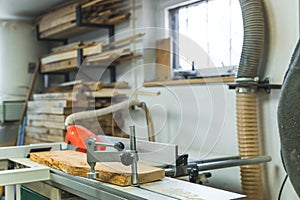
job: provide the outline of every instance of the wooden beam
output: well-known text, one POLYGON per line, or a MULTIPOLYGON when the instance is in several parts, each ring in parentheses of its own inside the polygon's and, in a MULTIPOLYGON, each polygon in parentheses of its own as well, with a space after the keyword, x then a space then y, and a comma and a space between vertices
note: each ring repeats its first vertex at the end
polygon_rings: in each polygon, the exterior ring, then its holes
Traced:
POLYGON ((42 134, 53 135, 60 136, 64 137, 66 132, 66 130, 61 129, 49 128, 39 127, 29 126, 30 125, 26 126, 26 132, 28 132, 38 134, 42 134))
POLYGON ((77 49, 78 49, 81 44, 82 46, 82 42, 80 41, 76 42, 74 42, 66 45, 62 45, 57 47, 52 48, 51 51, 55 53, 63 52, 72 50, 77 49))
POLYGON ((183 85, 198 84, 217 83, 223 83, 234 82, 235 77, 219 77, 215 78, 206 78, 192 79, 176 80, 164 81, 146 82, 142 85, 145 87, 157 87, 172 86, 183 85))
POLYGON ((33 108, 28 108, 28 113, 33 113, 37 114, 41 113, 48 114, 55 114, 68 115, 72 113, 72 108, 64 108, 48 107, 35 107, 33 108))
MULTIPOLYGON (((67 22, 72 22, 76 20, 76 13, 74 12, 67 14, 59 18, 52 20, 47 20, 49 21, 42 23, 42 21, 39 25, 39 30, 40 32, 44 32, 50 29, 58 26, 62 24, 69 23, 67 22)), ((75 9, 74 10, 75 12, 75 9)))
POLYGON ((64 130, 65 128, 64 122, 53 122, 46 120, 27 120, 27 124, 30 126, 37 127, 49 128, 60 129, 64 130))
POLYGON ((37 101, 38 100, 71 100, 76 97, 75 96, 75 95, 71 93, 45 93, 43 94, 35 94, 33 95, 33 99, 37 101))
POLYGON ((112 47, 122 44, 134 41, 135 40, 138 38, 140 38, 144 36, 146 34, 144 33, 141 33, 131 36, 118 40, 114 42, 112 42, 108 44, 107 45, 107 46, 112 47))
POLYGON ((59 115, 43 114, 28 114, 27 117, 28 120, 47 120, 55 122, 64 122, 66 117, 63 115, 59 115))
POLYGON ((72 101, 64 100, 54 100, 50 101, 29 101, 28 104, 28 108, 41 107, 51 107, 64 108, 68 107, 68 108, 72 107, 72 101))
POLYGON ((47 64, 43 64, 41 70, 42 73, 52 72, 63 71, 75 70, 78 69, 77 60, 75 57, 74 59, 72 59, 56 62, 51 63, 47 64))
MULTIPOLYGON (((41 61, 42 65, 61 61, 66 60, 77 58, 78 55, 77 50, 70 50, 72 51, 68 51, 60 53, 53 53, 49 55, 42 58, 41 61)), ((102 43, 98 43, 93 46, 88 46, 90 47, 83 48, 83 56, 87 56, 91 54, 98 54, 102 52, 102 43)))

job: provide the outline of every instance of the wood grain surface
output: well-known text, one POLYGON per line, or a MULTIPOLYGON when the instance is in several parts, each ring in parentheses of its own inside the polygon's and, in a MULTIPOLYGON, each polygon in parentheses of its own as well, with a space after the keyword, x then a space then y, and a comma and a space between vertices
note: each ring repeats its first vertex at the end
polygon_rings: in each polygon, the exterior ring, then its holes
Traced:
MULTIPOLYGON (((86 154, 79 152, 67 150, 68 151, 56 151, 46 152, 30 153, 30 159, 35 162, 48 166, 52 168, 57 169, 76 176, 86 177, 87 172, 89 172, 90 168, 86 161, 86 154)), ((129 186, 131 183, 131 166, 125 166, 118 162, 104 162, 96 164, 95 170, 99 173, 99 178, 97 180, 121 186, 129 186)), ((141 164, 138 163, 138 180, 139 184, 150 182, 164 178, 164 170, 159 168, 141 164)))

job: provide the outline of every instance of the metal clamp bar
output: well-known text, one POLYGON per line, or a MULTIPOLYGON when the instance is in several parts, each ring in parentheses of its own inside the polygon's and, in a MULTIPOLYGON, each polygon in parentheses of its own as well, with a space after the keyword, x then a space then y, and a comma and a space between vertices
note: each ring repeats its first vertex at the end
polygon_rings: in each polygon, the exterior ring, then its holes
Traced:
POLYGON ((134 186, 138 186, 138 178, 137 165, 138 157, 136 145, 135 128, 135 126, 129 126, 130 132, 130 148, 131 152, 133 155, 133 161, 131 165, 132 175, 132 185, 134 186))

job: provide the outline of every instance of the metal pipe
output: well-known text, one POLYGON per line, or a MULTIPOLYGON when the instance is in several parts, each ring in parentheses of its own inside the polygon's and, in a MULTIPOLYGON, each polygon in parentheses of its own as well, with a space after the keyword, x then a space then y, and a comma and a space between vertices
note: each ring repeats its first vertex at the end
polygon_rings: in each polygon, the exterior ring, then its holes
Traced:
POLYGON ((132 166, 131 164, 132 176, 132 185, 134 186, 138 186, 138 181, 137 158, 136 140, 135 133, 135 126, 129 126, 130 132, 130 146, 131 154, 132 152, 134 157, 133 159, 132 166))
POLYGON ((226 160, 214 162, 209 163, 197 164, 197 167, 199 171, 203 171, 208 170, 218 169, 230 167, 241 166, 246 165, 250 165, 267 162, 271 161, 271 157, 269 156, 261 156, 259 157, 242 159, 226 160))
MULTIPOLYGON (((242 166, 246 165, 248 166, 252 165, 256 165, 260 163, 263 163, 271 161, 271 157, 269 156, 258 156, 260 157, 250 158, 240 159, 239 157, 235 157, 221 158, 208 160, 192 162, 188 164, 187 173, 190 173, 191 169, 195 167, 195 163, 199 171, 203 171, 210 170, 226 168, 231 167, 242 166)), ((176 174, 175 168, 166 168, 165 171, 165 175, 174 177, 175 172, 176 174)), ((181 176, 185 176, 189 174, 181 174, 181 176)))

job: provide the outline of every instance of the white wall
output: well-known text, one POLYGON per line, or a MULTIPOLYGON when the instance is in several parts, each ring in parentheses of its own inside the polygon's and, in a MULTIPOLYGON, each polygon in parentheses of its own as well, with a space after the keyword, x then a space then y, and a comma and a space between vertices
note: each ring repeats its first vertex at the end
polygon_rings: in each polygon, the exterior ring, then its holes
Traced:
POLYGON ((21 98, 25 99, 32 76, 32 74, 28 73, 28 63, 31 62, 36 63, 41 55, 46 52, 46 48, 45 43, 39 42, 36 40, 33 28, 31 23, 24 21, 10 21, 0 20, 0 97, 5 99, 10 98, 21 98))
MULTIPOLYGON (((156 130, 158 130, 157 137, 157 141, 170 142, 178 144, 183 152, 188 152, 192 157, 197 159, 206 158, 218 155, 238 155, 237 147, 235 115, 235 91, 229 91, 226 85, 218 84, 209 84, 207 85, 144 88, 150 91, 161 91, 161 96, 157 97, 143 97, 152 110, 156 130)), ((286 2, 282 0, 265 0, 264 3, 267 15, 268 24, 267 39, 267 46, 263 64, 264 70, 261 70, 261 77, 269 77, 272 83, 281 83, 293 51, 299 36, 299 1, 293 1, 286 2)), ((266 199, 277 199, 280 186, 285 175, 280 158, 280 144, 276 118, 276 113, 279 95, 279 91, 273 90, 269 96, 263 92, 259 92, 259 102, 261 130, 260 131, 263 138, 261 142, 264 153, 272 156, 272 162, 265 165, 266 172, 264 174, 266 185, 265 191, 266 195, 266 199)), ((214 177, 210 179, 211 185, 233 191, 240 192, 239 173, 239 168, 234 168, 211 171, 214 177)), ((156 6, 153 16, 155 16, 156 27, 164 27, 164 9, 173 4, 184 2, 181 0, 160 0, 160 4, 156 1, 152 1, 156 6)), ((282 199, 298 199, 289 182, 288 182, 284 189, 282 199)), ((144 2, 150 2, 146 0, 144 2)))

